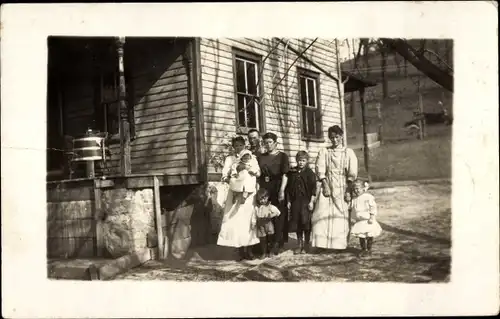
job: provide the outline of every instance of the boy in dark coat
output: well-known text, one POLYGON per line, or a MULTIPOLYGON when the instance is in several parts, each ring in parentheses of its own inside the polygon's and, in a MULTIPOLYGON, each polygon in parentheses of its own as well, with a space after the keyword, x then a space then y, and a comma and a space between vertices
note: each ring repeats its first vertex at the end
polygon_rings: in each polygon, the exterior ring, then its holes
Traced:
POLYGON ((308 165, 309 157, 308 153, 304 151, 299 151, 296 156, 297 166, 288 172, 287 194, 289 213, 289 231, 296 231, 299 247, 293 252, 296 254, 308 253, 310 249, 311 221, 312 212, 314 208, 316 189, 316 176, 312 170, 308 165))

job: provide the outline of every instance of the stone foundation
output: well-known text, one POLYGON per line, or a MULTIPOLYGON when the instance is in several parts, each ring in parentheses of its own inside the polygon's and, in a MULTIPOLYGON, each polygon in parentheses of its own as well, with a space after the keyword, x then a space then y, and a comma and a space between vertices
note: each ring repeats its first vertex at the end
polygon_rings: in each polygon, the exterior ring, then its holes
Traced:
MULTIPOLYGON (((158 248, 154 200, 153 187, 137 189, 112 186, 107 188, 98 188, 96 192, 91 179, 84 188, 81 181, 71 182, 72 188, 49 190, 48 214, 49 232, 51 238, 48 242, 49 256, 58 257, 94 257, 117 258, 145 248, 158 248), (71 226, 71 238, 67 239, 67 227, 71 226), (74 219, 79 221, 70 223, 74 219)), ((160 198, 162 213, 162 225, 164 237, 166 257, 183 258, 190 248, 216 243, 223 215, 223 208, 228 186, 218 181, 204 184, 172 186, 161 186, 160 191, 160 198)))
POLYGON ((155 231, 155 221, 154 206, 153 189, 148 188, 146 189, 103 189, 101 195, 101 210, 104 220, 100 222, 102 232, 104 247, 108 254, 115 258, 120 257, 137 250, 147 248, 147 240, 148 234, 155 231))

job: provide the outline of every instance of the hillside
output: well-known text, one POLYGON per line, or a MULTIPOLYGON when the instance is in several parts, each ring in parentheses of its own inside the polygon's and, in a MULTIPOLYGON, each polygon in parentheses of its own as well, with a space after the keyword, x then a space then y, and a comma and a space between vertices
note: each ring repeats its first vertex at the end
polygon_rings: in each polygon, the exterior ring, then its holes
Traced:
MULTIPOLYGON (((356 69, 353 60, 349 60, 342 63, 342 69, 367 79, 375 81, 379 84, 366 90, 365 96, 367 123, 367 132, 376 133, 380 124, 382 124, 382 137, 383 141, 397 140, 413 138, 407 135, 404 124, 413 118, 413 112, 418 111, 418 95, 419 87, 418 83, 420 79, 420 90, 423 102, 424 112, 437 113, 442 111, 440 100, 449 114, 453 115, 452 94, 442 88, 419 71, 409 63, 405 63, 404 59, 397 54, 389 54, 386 59, 385 73, 387 82, 387 97, 383 99, 382 68, 382 57, 380 53, 370 53, 367 60, 363 55, 358 61, 356 69), (376 104, 380 104, 382 122, 378 118, 376 104)), ((352 94, 345 95, 346 121, 348 140, 353 144, 360 140, 362 135, 361 114, 359 96, 356 92, 353 104, 352 94)), ((444 55, 445 48, 441 42, 441 48, 433 50, 444 55)), ((439 63, 435 58, 429 57, 435 63, 439 63)))

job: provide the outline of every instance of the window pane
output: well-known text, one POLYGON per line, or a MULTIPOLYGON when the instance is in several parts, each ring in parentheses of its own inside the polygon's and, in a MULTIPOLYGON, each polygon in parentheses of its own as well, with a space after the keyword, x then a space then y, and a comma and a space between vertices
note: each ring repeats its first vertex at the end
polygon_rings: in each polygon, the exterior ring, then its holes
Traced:
POLYGON ((307 113, 307 119, 308 127, 307 134, 311 135, 315 135, 316 131, 315 126, 315 112, 313 111, 306 111, 307 113))
POLYGON ((239 126, 246 126, 245 121, 244 104, 245 106, 245 96, 241 94, 238 94, 238 122, 239 126))
POLYGON ((247 67, 247 77, 248 89, 248 93, 253 95, 257 94, 256 77, 255 73, 256 71, 256 64, 249 62, 246 63, 247 67))
POLYGON ((117 102, 113 103, 108 103, 106 108, 107 114, 106 113, 107 121, 107 127, 108 133, 113 134, 115 134, 119 132, 119 104, 120 103, 117 102))
POLYGON ((303 106, 302 111, 302 126, 304 134, 304 135, 308 135, 307 115, 307 111, 303 106))
POLYGON ((316 93, 314 89, 314 80, 309 79, 307 80, 308 88, 308 97, 309 101, 308 105, 313 107, 316 106, 315 99, 316 93))
POLYGON ((256 102, 250 97, 247 98, 247 103, 250 102, 247 107, 247 111, 248 127, 255 128, 257 128, 257 116, 255 110, 256 102))
POLYGON ((301 105, 305 105, 307 104, 306 91, 306 85, 305 83, 306 79, 302 77, 300 77, 300 85, 301 101, 301 105))
POLYGON ((240 60, 236 60, 236 77, 237 91, 240 92, 245 92, 245 69, 244 62, 240 60))

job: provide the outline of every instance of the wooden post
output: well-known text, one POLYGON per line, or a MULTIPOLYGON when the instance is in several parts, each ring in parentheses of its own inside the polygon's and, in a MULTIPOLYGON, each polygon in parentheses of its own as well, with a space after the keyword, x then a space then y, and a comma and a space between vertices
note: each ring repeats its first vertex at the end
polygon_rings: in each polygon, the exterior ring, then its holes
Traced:
POLYGON ((421 115, 420 126, 420 133, 421 139, 424 139, 426 134, 425 133, 425 125, 426 125, 424 113, 424 109, 422 95, 419 91, 419 96, 418 94, 419 100, 419 111, 421 115))
POLYGON ((420 126, 419 135, 419 139, 422 140, 424 139, 424 130, 425 120, 423 106, 421 92, 421 77, 419 74, 417 84, 418 100, 419 98, 418 104, 420 116, 420 122, 419 120, 420 126))
POLYGON ((362 122, 363 140, 363 145, 364 163, 366 172, 368 177, 368 181, 371 182, 371 177, 369 171, 369 150, 368 145, 367 130, 366 126, 367 126, 366 118, 365 105, 364 95, 365 91, 364 87, 363 87, 359 89, 359 90, 361 106, 362 122))
POLYGON ((86 170, 87 178, 94 178, 95 176, 95 164, 93 160, 89 160, 91 161, 86 161, 86 170))
POLYGON ((128 109, 126 99, 126 87, 124 71, 124 51, 125 37, 119 37, 116 42, 118 58, 119 80, 119 84, 120 126, 120 166, 122 175, 126 176, 131 174, 130 142, 130 122, 128 109))
POLYGON ((188 151, 188 168, 189 172, 198 172, 199 166, 198 159, 199 159, 197 146, 198 146, 196 134, 196 112, 194 103, 196 80, 193 76, 193 49, 194 47, 193 40, 189 40, 183 53, 183 63, 186 71, 188 88, 187 92, 188 112, 188 124, 189 130, 187 134, 188 144, 187 153, 188 151))
POLYGON ((379 122, 378 129, 378 139, 381 144, 382 142, 382 125, 383 127, 381 105, 380 103, 377 103, 376 107, 377 109, 377 114, 379 122))
POLYGON ((95 211, 94 214, 95 232, 96 240, 95 253, 97 257, 103 257, 105 248, 104 241, 102 226, 103 220, 103 214, 101 206, 101 189, 96 187, 96 183, 94 180, 94 207, 95 211))
POLYGON ((164 259, 167 257, 165 253, 164 249, 166 242, 164 238, 162 221, 161 210, 160 198, 159 183, 158 177, 154 175, 153 180, 154 202, 154 206, 156 221, 158 249, 158 255, 160 260, 164 259))
POLYGON ((336 55, 337 65, 338 89, 339 100, 340 102, 341 124, 343 132, 344 132, 343 137, 343 144, 346 148, 347 146, 347 136, 346 127, 345 104, 344 87, 344 83, 342 80, 342 76, 338 44, 338 40, 336 37, 335 42, 336 55))

